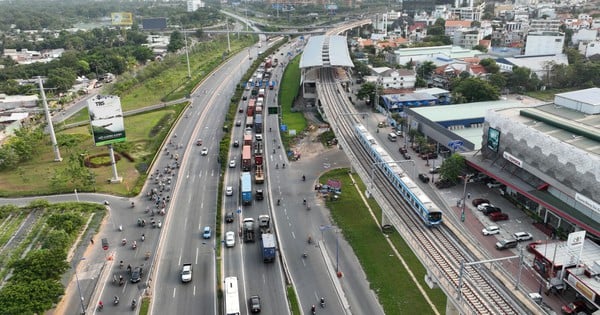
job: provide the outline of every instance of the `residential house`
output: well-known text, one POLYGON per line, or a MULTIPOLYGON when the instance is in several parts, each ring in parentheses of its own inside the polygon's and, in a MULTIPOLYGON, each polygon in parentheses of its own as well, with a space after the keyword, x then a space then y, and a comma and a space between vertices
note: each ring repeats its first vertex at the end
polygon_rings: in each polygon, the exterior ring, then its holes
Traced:
POLYGON ((460 20, 447 20, 445 23, 445 35, 451 37, 453 37, 455 32, 459 29, 467 28, 471 28, 472 21, 460 20))
POLYGON ((404 69, 392 69, 388 67, 379 67, 375 68, 371 68, 372 75, 364 78, 366 82, 374 82, 381 86, 382 88, 387 89, 414 89, 416 81, 416 75, 414 70, 404 69))

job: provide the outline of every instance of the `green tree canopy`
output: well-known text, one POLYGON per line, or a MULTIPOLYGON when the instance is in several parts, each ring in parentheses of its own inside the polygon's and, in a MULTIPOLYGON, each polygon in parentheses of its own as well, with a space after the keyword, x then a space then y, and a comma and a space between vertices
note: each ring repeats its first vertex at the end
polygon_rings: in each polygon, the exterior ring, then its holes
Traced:
POLYGON ((497 100, 499 97, 499 92, 498 88, 492 85, 488 82, 479 78, 473 77, 469 77, 469 78, 458 80, 453 89, 453 95, 454 93, 459 100, 461 95, 466 102, 477 102, 482 101, 497 100))
POLYGON ((440 174, 441 178, 448 180, 454 183, 458 182, 466 167, 465 158, 461 155, 457 153, 453 153, 449 158, 445 159, 440 168, 440 174))

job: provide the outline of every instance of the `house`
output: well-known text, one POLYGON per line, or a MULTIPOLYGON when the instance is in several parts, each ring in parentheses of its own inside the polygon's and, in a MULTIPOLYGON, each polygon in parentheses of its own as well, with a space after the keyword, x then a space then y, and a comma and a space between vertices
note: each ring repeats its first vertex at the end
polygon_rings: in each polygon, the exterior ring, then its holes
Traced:
POLYGON ((416 74, 413 70, 403 69, 392 69, 388 67, 378 67, 376 68, 371 68, 372 75, 364 78, 366 82, 374 82, 378 84, 385 89, 414 89, 416 80, 416 74))
POLYGON ((447 20, 445 23, 445 35, 448 36, 453 37, 455 32, 459 29, 466 28, 470 28, 472 23, 472 21, 460 20, 447 20))

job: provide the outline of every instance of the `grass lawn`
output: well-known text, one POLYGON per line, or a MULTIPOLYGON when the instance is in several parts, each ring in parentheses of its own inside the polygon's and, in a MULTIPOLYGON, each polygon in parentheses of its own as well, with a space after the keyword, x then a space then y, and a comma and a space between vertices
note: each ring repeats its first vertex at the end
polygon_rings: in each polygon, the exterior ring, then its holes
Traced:
MULTIPOLYGON (((185 104, 181 104, 163 109, 132 116, 125 117, 126 134, 128 147, 127 152, 134 158, 133 162, 123 158, 117 162, 118 175, 123 177, 123 183, 110 184, 106 181, 112 177, 112 168, 108 166, 91 169, 96 177, 95 191, 119 195, 125 194, 129 195, 136 194, 138 182, 141 178, 136 166, 141 160, 150 159, 155 155, 160 143, 179 113, 184 108, 185 104), (171 121, 164 125, 158 136, 151 136, 150 131, 158 125, 166 116, 171 121)), ((79 155, 84 152, 88 155, 95 155, 109 152, 106 146, 96 147, 89 131, 89 125, 61 131, 57 133, 57 139, 64 135, 75 135, 81 140, 76 148, 60 147, 63 162, 58 163, 53 161, 53 151, 50 143, 42 148, 40 153, 30 161, 23 163, 15 169, 2 172, 0 178, 0 196, 14 196, 46 194, 52 194, 60 192, 71 192, 75 189, 82 191, 81 187, 68 183, 61 187, 51 187, 50 182, 55 172, 68 168, 70 159, 77 159, 79 155)))
MULTIPOLYGON (((281 116, 282 116, 281 123, 286 125, 288 130, 294 130, 298 133, 306 129, 307 126, 306 121, 302 112, 293 112, 292 109, 293 102, 297 95, 300 87, 300 70, 299 68, 300 56, 298 56, 291 60, 286 69, 283 75, 279 95, 279 99, 282 111, 281 116)), ((289 147, 289 142, 291 138, 288 133, 284 133, 283 136, 284 146, 289 147)))
POLYGON ((571 88, 569 89, 554 89, 542 91, 532 91, 524 93, 528 96, 539 99, 541 100, 550 102, 554 100, 555 93, 556 94, 563 93, 578 90, 581 88, 571 88))
MULTIPOLYGON (((364 204, 357 191, 353 186, 347 169, 338 169, 329 172, 321 176, 320 182, 324 183, 329 179, 336 179, 342 182, 343 193, 338 201, 326 202, 335 224, 342 229, 344 236, 352 246, 366 274, 371 287, 377 294, 386 314, 431 314, 432 310, 399 261, 394 255, 377 223, 373 221, 366 207, 356 206, 364 204)), ((426 273, 425 269, 398 233, 395 231, 388 235, 421 284, 440 313, 444 313, 446 302, 446 297, 440 289, 429 290, 423 279, 426 273)), ((373 199, 369 199, 369 204, 379 219, 382 211, 373 199)), ((367 188, 355 174, 355 179, 361 192, 367 188)))

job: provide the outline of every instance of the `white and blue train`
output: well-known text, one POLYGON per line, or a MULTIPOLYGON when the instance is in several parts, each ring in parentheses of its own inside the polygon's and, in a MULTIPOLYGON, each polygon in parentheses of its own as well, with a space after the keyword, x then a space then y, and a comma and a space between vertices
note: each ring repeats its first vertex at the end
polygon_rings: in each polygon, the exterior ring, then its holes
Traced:
POLYGON ((415 183, 394 160, 387 152, 384 148, 379 145, 376 140, 363 125, 357 123, 355 130, 361 143, 373 159, 379 169, 383 171, 390 182, 415 212, 427 226, 436 226, 442 224, 442 212, 420 188, 415 183))

